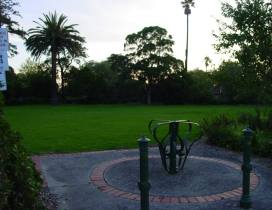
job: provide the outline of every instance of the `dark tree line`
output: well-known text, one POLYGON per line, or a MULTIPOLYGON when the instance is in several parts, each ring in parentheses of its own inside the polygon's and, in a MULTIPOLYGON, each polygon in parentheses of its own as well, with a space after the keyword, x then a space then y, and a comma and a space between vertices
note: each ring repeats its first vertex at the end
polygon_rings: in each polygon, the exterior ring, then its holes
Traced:
MULTIPOLYGON (((249 100, 247 96, 249 89, 243 81, 242 67, 238 62, 224 61, 218 69, 211 72, 207 72, 202 70, 196 70, 187 72, 183 71, 178 71, 159 81, 152 87, 151 97, 154 104, 209 104, 214 103, 218 104, 261 103, 266 103, 266 99, 263 101, 257 101, 253 98, 249 100)), ((131 74, 128 58, 123 55, 112 54, 106 61, 100 62, 96 62, 90 61, 78 67, 71 65, 64 75, 65 82, 63 91, 65 103, 90 103, 94 104, 101 103, 146 103, 146 84, 142 81, 134 78, 131 74)), ((51 79, 49 71, 50 65, 36 63, 31 61, 27 61, 20 72, 16 75, 12 69, 8 73, 8 82, 9 86, 8 90, 5 94, 6 102, 11 104, 24 103, 49 103, 51 94, 50 85, 51 79)), ((61 85, 59 80, 59 92, 61 92, 61 85)))
MULTIPOLYGON (((80 36, 74 25, 67 25, 67 16, 54 13, 46 14, 39 21, 37 27, 29 30, 26 37, 26 47, 36 59, 45 54, 47 62, 35 65, 26 65, 25 70, 17 74, 12 71, 8 72, 8 90, 5 94, 8 103, 33 102, 46 102, 57 103, 61 97, 63 102, 84 103, 157 103, 172 104, 195 103, 237 103, 266 104, 272 102, 272 36, 272 5, 270 0, 235 0, 233 4, 222 2, 222 14, 227 20, 219 20, 219 32, 215 36, 218 42, 216 46, 216 50, 231 52, 233 61, 225 61, 214 72, 207 72, 207 68, 211 62, 209 58, 205 57, 206 72, 201 70, 187 71, 183 62, 173 56, 173 48, 174 42, 171 35, 167 33, 166 29, 156 26, 145 27, 141 31, 127 35, 125 40, 124 55, 112 55, 104 62, 86 62, 82 65, 75 65, 75 59, 85 58, 84 38, 80 36)), ((13 28, 19 27, 17 22, 7 22, 12 14, 19 14, 11 9, 18 4, 10 0, 0 2, 0 23, 12 28, 11 32, 24 36, 24 32, 13 28)), ((193 1, 183 1, 188 3, 193 1)))

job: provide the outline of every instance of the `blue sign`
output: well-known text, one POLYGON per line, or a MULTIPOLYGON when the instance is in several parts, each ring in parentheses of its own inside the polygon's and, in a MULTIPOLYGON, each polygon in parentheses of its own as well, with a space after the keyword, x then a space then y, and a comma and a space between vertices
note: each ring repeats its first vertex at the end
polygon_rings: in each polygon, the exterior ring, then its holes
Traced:
POLYGON ((0 91, 4 91, 7 90, 6 75, 6 73, 5 72, 9 70, 8 59, 8 50, 9 46, 8 37, 8 33, 7 29, 3 28, 0 28, 0 91))

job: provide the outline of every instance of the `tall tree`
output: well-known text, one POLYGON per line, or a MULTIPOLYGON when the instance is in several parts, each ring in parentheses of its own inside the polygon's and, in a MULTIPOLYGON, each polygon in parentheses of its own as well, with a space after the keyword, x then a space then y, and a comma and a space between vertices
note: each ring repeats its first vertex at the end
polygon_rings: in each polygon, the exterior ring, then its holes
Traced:
POLYGON ((182 4, 184 9, 184 13, 187 17, 187 31, 186 42, 185 59, 185 71, 189 70, 188 69, 188 46, 189 30, 189 16, 191 13, 191 7, 194 7, 195 3, 194 0, 185 0, 180 3, 182 4))
POLYGON ((80 51, 84 50, 83 44, 85 43, 85 39, 79 35, 79 32, 75 28, 76 24, 66 25, 68 20, 66 16, 62 14, 58 15, 55 11, 55 13, 44 14, 43 18, 39 18, 39 22, 34 22, 38 25, 28 31, 28 37, 25 44, 26 44, 27 50, 31 52, 32 56, 39 58, 43 55, 50 55, 51 57, 51 103, 54 104, 58 103, 57 90, 57 81, 56 83, 57 75, 57 62, 58 56, 66 51, 71 55, 78 55, 80 51))
MULTIPOLYGON (((20 5, 19 4, 17 1, 11 0, 1 0, 0 3, 0 27, 5 27, 7 28, 9 33, 18 35, 19 37, 23 38, 25 35, 25 31, 20 27, 19 23, 15 20, 14 21, 14 17, 20 17, 20 16, 19 12, 14 8, 20 5)), ((12 55, 17 54, 17 49, 15 45, 10 43, 10 52, 12 55)))
POLYGON ((126 37, 125 46, 126 55, 128 58, 132 77, 143 82, 145 86, 147 97, 147 103, 151 105, 151 94, 153 86, 166 77, 176 71, 183 71, 183 63, 172 56, 173 51, 172 48, 174 41, 172 40, 172 36, 167 33, 166 29, 156 26, 147 27, 136 33, 131 34, 126 37))
POLYGON ((211 57, 205 56, 204 59, 205 66, 206 68, 206 73, 207 71, 208 66, 212 63, 212 62, 210 58, 211 57))
POLYGON ((272 41, 271 37, 272 31, 272 4, 270 0, 235 0, 234 5, 227 2, 222 4, 222 15, 227 19, 232 21, 220 22, 219 33, 216 35, 218 42, 216 49, 222 51, 226 50, 233 53, 234 56, 242 66, 243 76, 243 83, 246 83, 248 88, 248 92, 251 97, 259 98, 259 102, 265 102, 264 100, 270 99, 270 103, 272 99, 272 41), (256 89, 259 91, 253 91, 258 94, 251 94, 250 91, 256 89))

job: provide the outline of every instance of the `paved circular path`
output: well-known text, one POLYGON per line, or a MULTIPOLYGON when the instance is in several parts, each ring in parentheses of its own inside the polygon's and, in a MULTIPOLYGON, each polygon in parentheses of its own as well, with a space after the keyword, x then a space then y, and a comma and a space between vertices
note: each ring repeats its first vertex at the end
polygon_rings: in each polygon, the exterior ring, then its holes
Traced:
MULTIPOLYGON (((51 154, 33 157, 37 167, 43 175, 45 185, 58 201, 58 210, 140 210, 139 193, 137 185, 139 177, 138 158, 139 152, 137 148, 130 150, 116 150, 96 152, 89 152, 69 154, 51 154)), ((150 210, 157 210, 242 210, 239 206, 242 179, 240 166, 242 162, 242 154, 233 152, 221 148, 210 146, 203 142, 199 142, 192 148, 191 157, 186 164, 183 172, 173 176, 166 174, 158 157, 159 153, 157 147, 153 147, 149 148, 150 160, 150 182, 152 186, 150 192, 150 210)), ((272 160, 253 157, 252 160, 253 172, 256 174, 251 177, 251 188, 252 210, 270 210, 272 205, 272 160)))
MULTIPOLYGON (((150 181, 151 185, 150 196, 150 201, 156 203, 165 203, 173 204, 182 203, 198 203, 218 201, 235 197, 240 196, 242 192, 241 183, 241 166, 230 161, 213 158, 194 156, 190 156, 183 171, 175 175, 169 175, 162 168, 159 156, 154 155, 150 157, 149 163, 150 167, 150 181)), ((139 160, 137 156, 135 157, 128 157, 104 162, 95 168, 90 178, 92 183, 98 187, 100 191, 119 197, 132 200, 140 200, 137 184, 139 175, 139 160)), ((258 184, 259 180, 258 176, 251 172, 251 190, 254 190, 258 184)))

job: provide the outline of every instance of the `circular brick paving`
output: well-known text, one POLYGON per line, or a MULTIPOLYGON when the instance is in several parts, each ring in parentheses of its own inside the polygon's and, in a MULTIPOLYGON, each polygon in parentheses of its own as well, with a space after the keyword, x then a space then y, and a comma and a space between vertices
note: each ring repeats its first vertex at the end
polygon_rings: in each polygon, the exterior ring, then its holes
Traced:
MULTIPOLYGON (((122 188, 113 184, 106 179, 105 176, 111 173, 110 169, 127 161, 133 161, 138 160, 138 157, 126 157, 118 159, 104 162, 97 166, 93 171, 90 178, 92 183, 101 191, 119 197, 132 200, 140 200, 140 197, 139 193, 134 192, 131 190, 122 188)), ((197 193, 190 196, 180 195, 167 195, 167 193, 157 194, 150 194, 150 202, 159 203, 177 204, 180 203, 197 203, 217 201, 230 198, 237 197, 241 196, 242 191, 242 187, 233 187, 233 188, 224 192, 216 193, 208 193, 205 195, 197 193)), ((209 163, 220 164, 224 167, 230 168, 235 170, 240 171, 241 166, 235 163, 229 161, 213 158, 202 157, 196 156, 190 156, 189 158, 194 160, 203 161, 208 161, 209 163)), ((259 180, 258 176, 254 173, 251 173, 251 190, 254 190, 258 184, 259 180)), ((149 158, 160 158, 156 155, 154 155, 149 158)), ((120 176, 120 180, 122 179, 120 176)))

